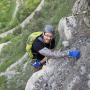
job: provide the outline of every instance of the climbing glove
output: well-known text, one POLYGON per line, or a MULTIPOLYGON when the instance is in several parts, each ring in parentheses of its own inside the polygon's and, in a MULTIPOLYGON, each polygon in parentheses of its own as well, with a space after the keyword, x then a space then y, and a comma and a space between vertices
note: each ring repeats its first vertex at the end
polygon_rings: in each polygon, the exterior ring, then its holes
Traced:
POLYGON ((74 59, 79 59, 80 57, 80 51, 78 50, 71 50, 68 52, 68 56, 74 59))
POLYGON ((43 65, 40 63, 41 62, 36 60, 32 65, 33 66, 36 68, 40 67, 41 66, 43 65))

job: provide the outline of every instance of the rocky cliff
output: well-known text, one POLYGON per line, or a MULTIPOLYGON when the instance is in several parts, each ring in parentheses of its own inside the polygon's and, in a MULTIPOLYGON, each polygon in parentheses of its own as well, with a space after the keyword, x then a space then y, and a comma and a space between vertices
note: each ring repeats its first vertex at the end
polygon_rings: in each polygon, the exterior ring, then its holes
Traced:
POLYGON ((90 1, 88 0, 77 0, 74 5, 72 11, 72 16, 66 17, 61 19, 58 26, 58 30, 61 38, 60 38, 61 40, 63 45, 66 46, 65 41, 69 43, 69 45, 68 47, 64 47, 63 46, 62 51, 64 50, 73 48, 74 49, 79 49, 81 52, 81 56, 79 60, 74 60, 70 58, 64 58, 52 59, 48 60, 48 61, 45 67, 43 67, 43 69, 33 74, 28 81, 26 86, 25 90, 90 90, 90 1))

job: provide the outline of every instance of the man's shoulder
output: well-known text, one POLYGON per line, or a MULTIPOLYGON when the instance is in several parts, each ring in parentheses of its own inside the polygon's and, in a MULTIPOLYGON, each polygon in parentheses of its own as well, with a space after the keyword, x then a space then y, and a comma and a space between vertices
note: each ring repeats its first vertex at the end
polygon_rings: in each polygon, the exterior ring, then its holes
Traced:
POLYGON ((37 46, 43 45, 43 42, 41 37, 40 36, 36 38, 33 44, 39 45, 37 46))
POLYGON ((34 41, 33 45, 33 49, 36 51, 38 51, 44 47, 44 43, 40 40, 38 38, 34 41))

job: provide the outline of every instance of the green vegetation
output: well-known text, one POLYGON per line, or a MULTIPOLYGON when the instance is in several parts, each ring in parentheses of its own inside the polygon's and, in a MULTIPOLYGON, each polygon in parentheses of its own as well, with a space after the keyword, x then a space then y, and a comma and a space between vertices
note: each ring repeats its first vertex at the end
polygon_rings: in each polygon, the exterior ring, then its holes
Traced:
POLYGON ((4 32, 14 27, 22 22, 27 16, 31 14, 31 13, 37 6, 40 2, 40 0, 23 0, 23 2, 20 1, 22 0, 19 0, 20 6, 18 9, 18 10, 14 19, 11 18, 13 18, 13 14, 15 10, 16 6, 16 0, 0 0, 0 33, 4 32))
POLYGON ((13 63, 17 61, 18 59, 22 57, 25 51, 23 47, 24 43, 23 45, 23 39, 21 35, 17 36, 15 38, 11 39, 11 41, 12 43, 7 46, 5 46, 1 55, 0 54, 1 59, 4 58, 4 60, 2 64, 0 64, 0 72, 5 71, 7 67, 8 67, 13 63))
POLYGON ((6 81, 7 83, 6 77, 2 76, 0 78, 0 90, 5 90, 6 86, 6 81))
POLYGON ((39 4, 40 0, 23 0, 23 3, 19 10, 19 12, 17 14, 17 19, 20 21, 18 22, 22 22, 25 18, 31 14, 31 12, 35 9, 38 4, 39 4))
POLYGON ((15 37, 14 35, 7 35, 5 38, 0 40, 0 44, 6 42, 15 37))
MULTIPOLYGON (((11 19, 15 6, 16 2, 15 4, 15 0, 0 0, 0 29, 1 29, 6 27, 11 20, 11 19)), ((0 30, 0 31, 1 31, 2 30, 0 30)))
POLYGON ((13 33, 14 34, 9 34, 4 38, 0 38, 0 44, 11 40, 11 39, 15 37, 21 33, 21 27, 17 26, 19 27, 17 28, 16 29, 13 33))

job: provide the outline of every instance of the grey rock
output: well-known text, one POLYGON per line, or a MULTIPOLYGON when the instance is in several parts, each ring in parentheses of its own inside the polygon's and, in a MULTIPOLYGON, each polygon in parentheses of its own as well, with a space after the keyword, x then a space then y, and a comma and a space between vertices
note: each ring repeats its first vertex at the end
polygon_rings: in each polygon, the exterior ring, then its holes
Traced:
MULTIPOLYGON (((48 60, 48 63, 47 63, 45 68, 37 72, 32 75, 27 83, 25 90, 90 90, 90 24, 89 26, 90 22, 89 14, 90 6, 90 1, 88 0, 77 0, 72 10, 73 10, 73 14, 72 16, 63 18, 60 20, 58 28, 60 36, 61 36, 61 41, 68 41, 69 43, 69 48, 72 49, 79 49, 81 51, 81 55, 80 59, 76 60, 69 58, 64 58, 52 59, 48 60)), ((62 50, 66 49, 67 48, 63 48, 62 50)))

